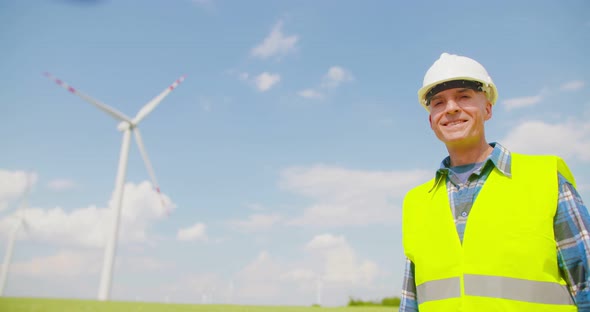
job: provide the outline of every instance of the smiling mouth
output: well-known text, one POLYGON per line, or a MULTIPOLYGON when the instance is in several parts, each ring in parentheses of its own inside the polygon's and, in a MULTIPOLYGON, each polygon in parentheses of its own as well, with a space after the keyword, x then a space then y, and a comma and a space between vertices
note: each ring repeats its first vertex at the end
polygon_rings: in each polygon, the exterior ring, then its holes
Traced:
POLYGON ((461 124, 468 121, 464 120, 456 120, 458 121, 447 122, 449 123, 444 123, 441 125, 446 126, 452 126, 461 124))

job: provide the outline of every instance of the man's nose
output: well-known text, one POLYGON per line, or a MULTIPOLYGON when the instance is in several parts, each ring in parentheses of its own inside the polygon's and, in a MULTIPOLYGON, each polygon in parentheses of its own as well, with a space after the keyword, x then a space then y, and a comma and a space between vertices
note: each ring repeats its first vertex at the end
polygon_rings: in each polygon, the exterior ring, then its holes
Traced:
POLYGON ((447 114, 450 114, 458 112, 460 110, 460 106, 459 105, 456 101, 451 99, 447 101, 447 104, 445 108, 447 114))

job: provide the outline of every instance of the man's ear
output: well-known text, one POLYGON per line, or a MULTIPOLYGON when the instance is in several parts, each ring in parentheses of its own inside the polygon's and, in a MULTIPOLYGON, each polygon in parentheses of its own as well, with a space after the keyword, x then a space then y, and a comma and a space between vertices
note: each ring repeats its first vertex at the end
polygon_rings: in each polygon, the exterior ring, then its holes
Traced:
POLYGON ((429 113, 428 121, 429 119, 429 124, 432 130, 432 118, 430 114, 429 113))
POLYGON ((492 118, 492 106, 491 102, 487 101, 486 104, 485 111, 486 109, 486 115, 485 119, 486 121, 492 118))

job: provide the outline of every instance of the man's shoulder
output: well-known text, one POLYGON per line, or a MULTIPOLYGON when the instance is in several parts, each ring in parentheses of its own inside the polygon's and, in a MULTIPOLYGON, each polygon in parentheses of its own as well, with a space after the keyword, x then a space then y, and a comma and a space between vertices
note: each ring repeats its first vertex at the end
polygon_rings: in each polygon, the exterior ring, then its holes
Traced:
POLYGON ((513 158, 532 159, 546 160, 553 159, 562 159, 559 156, 551 154, 529 154, 525 153, 511 152, 511 154, 513 158))
POLYGON ((513 157, 516 162, 525 163, 529 164, 531 168, 536 170, 540 170, 544 169, 549 170, 548 174, 552 174, 556 171, 575 187, 575 179, 567 164, 564 159, 557 155, 552 155, 548 154, 544 155, 537 155, 525 154, 513 153, 513 157))
POLYGON ((414 194, 418 194, 427 193, 430 189, 434 187, 435 182, 436 178, 431 178, 431 179, 416 186, 412 188, 406 193, 406 197, 410 196, 414 194))
POLYGON ((565 163, 565 161, 560 156, 551 154, 528 154, 516 153, 512 152, 512 160, 519 162, 530 162, 542 164, 546 164, 565 163))

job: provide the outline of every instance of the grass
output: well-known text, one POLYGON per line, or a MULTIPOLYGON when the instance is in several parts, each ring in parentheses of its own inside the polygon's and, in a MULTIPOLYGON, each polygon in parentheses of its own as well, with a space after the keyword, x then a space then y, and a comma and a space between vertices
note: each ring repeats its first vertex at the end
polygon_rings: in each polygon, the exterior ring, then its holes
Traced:
POLYGON ((166 311, 175 312, 312 312, 317 311, 340 312, 389 312, 396 311, 398 308, 388 307, 331 307, 327 308, 311 307, 275 306, 252 306, 230 305, 206 305, 184 304, 170 304, 138 302, 121 302, 117 301, 105 302, 90 300, 56 299, 20 298, 0 298, 0 311, 21 312, 162 312, 166 311))

